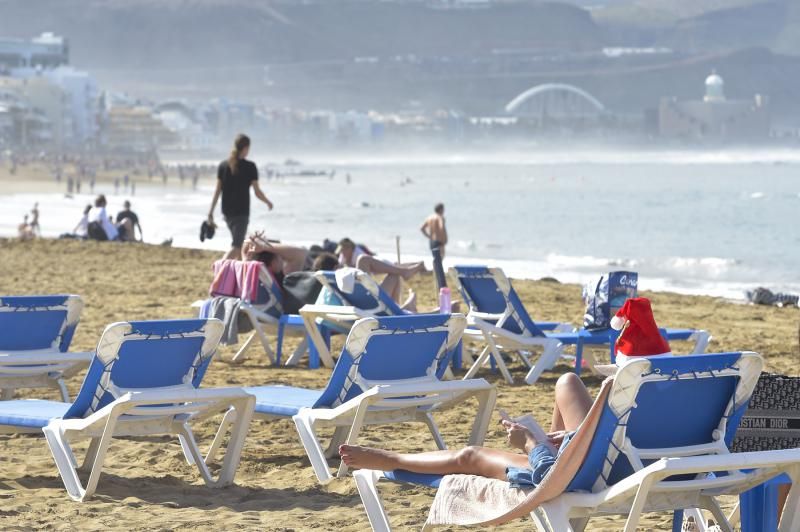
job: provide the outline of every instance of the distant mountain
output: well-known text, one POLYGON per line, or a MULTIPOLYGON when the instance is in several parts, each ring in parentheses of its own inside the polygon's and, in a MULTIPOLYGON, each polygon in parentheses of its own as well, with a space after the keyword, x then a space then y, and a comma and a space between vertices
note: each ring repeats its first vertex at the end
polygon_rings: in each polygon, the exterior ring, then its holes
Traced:
POLYGON ((567 50, 592 49, 602 45, 602 34, 587 11, 565 4, 547 2, 504 4, 487 9, 442 10, 429 8, 426 4, 353 0, 295 1, 203 0, 0 0, 0 35, 30 37, 42 31, 52 31, 69 37, 74 63, 84 68, 201 68, 237 65, 256 65, 274 62, 321 61, 373 56, 420 55, 468 56, 486 54, 496 49, 567 50))

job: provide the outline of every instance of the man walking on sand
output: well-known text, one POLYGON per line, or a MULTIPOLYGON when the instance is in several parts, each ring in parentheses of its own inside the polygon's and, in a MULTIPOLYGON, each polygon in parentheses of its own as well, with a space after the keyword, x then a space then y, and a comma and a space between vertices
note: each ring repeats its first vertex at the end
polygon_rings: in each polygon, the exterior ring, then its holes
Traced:
POLYGON ((437 288, 441 289, 447 286, 445 275, 442 262, 445 254, 445 246, 448 240, 444 216, 444 206, 441 202, 434 206, 434 213, 427 217, 420 228, 424 236, 429 239, 430 247, 433 258, 433 268, 435 275, 437 284, 437 288))

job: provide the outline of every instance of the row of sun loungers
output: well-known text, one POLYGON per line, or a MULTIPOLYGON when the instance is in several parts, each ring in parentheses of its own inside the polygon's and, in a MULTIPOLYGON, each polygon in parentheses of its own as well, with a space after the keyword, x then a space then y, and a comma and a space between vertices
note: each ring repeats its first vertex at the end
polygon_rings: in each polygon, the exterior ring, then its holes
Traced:
MULTIPOLYGON (((0 297, 0 390, 0 433, 43 433, 70 498, 83 501, 96 490, 108 444, 116 437, 172 434, 178 438, 188 463, 196 466, 208 487, 219 487, 232 483, 252 418, 292 418, 319 483, 348 473, 343 463, 334 473, 326 462, 342 443, 355 443, 361 431, 373 424, 422 422, 439 448, 446 448, 433 416, 473 397, 477 405, 468 443, 481 445, 494 409, 496 388, 474 374, 492 359, 507 381, 513 381, 500 350, 517 351, 530 369, 525 381, 532 383, 562 355, 564 346, 576 346, 576 369, 580 368, 583 345, 613 344, 614 338, 552 322, 533 322, 502 271, 481 267, 457 267, 453 272, 469 314, 405 314, 366 273, 358 277, 353 291, 342 291, 331 272, 319 272, 318 278, 344 305, 308 305, 281 326, 282 312, 263 313, 263 301, 281 296, 265 277, 259 301, 248 301, 255 332, 273 363, 279 364, 283 331, 302 322, 309 338, 309 356, 334 369, 323 391, 287 386, 260 386, 245 388, 205 388, 200 385, 217 350, 223 327, 216 319, 166 320, 109 324, 92 353, 73 353, 68 350, 83 304, 78 296, 0 297), (445 379, 465 337, 481 340, 486 346, 461 381, 445 379), (216 415, 223 419, 206 456, 202 456, 190 426, 216 415), (55 387, 61 391, 62 402, 11 398, 15 388, 55 387), (331 354, 325 331, 347 332, 344 347, 336 360, 331 354), (70 402, 64 379, 89 368, 75 400, 70 402), (80 438, 91 441, 80 468, 69 442, 80 438), (223 447, 226 451, 216 478, 209 468, 223 447), (322 427, 334 428, 332 439, 323 443, 318 434, 322 427), (268 346, 267 330, 279 335, 275 350, 268 346), (531 349, 542 352, 534 363, 531 349)), ((536 506, 535 493, 497 511, 531 516, 538 530, 582 530, 591 515, 627 514, 626 532, 635 530, 643 511, 676 511, 698 507, 710 510, 724 528, 730 524, 716 500, 723 495, 736 495, 782 475, 793 483, 780 531, 800 530, 800 450, 731 454, 727 450, 762 368, 760 355, 743 352, 635 360, 622 368, 593 407, 598 420, 592 432, 583 434, 585 452, 578 463, 559 461, 549 477, 571 478, 560 496, 536 506)), ((360 470, 353 475, 373 530, 392 529, 378 490, 379 481, 412 482, 447 489, 443 477, 395 471, 360 470)), ((661 333, 670 340, 694 340, 693 353, 703 353, 710 337, 704 330, 666 329, 661 333)), ((296 364, 306 349, 299 349, 287 361, 296 364)), ((591 369, 596 361, 587 353, 586 360, 591 369)), ((502 492, 506 483, 490 487, 502 492)))

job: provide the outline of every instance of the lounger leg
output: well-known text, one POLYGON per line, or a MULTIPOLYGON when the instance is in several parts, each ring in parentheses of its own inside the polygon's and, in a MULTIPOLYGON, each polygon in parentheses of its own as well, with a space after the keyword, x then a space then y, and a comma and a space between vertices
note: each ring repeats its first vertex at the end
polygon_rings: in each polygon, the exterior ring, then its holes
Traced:
POLYGON ((587 516, 582 518, 575 518, 570 520, 570 524, 572 528, 575 532, 583 532, 588 524, 589 519, 587 516))
POLYGON ((79 469, 83 471, 89 471, 91 466, 94 462, 96 458, 99 447, 100 441, 100 437, 94 437, 96 438, 91 438, 90 443, 85 456, 82 464, 79 469))
POLYGON ((655 480, 655 478, 651 476, 646 476, 643 480, 638 489, 634 498, 624 530, 624 532, 636 532, 641 515, 651 487, 655 480))
POLYGON ((333 435, 329 444, 325 451, 324 455, 326 459, 331 458, 338 455, 339 446, 346 441, 347 435, 349 431, 349 428, 344 426, 337 426, 334 431, 333 435))
POLYGON ((501 373, 508 384, 512 385, 514 381, 505 363, 494 339, 490 334, 488 337, 489 344, 491 347, 491 353, 501 373))
POLYGON ((255 331, 262 345, 266 355, 269 360, 271 364, 275 365, 276 361, 274 353, 269 344, 269 340, 265 333, 259 324, 255 327, 255 331))
POLYGON ((549 364, 555 364, 559 357, 563 349, 563 344, 559 341, 551 338, 543 347, 543 352, 536 364, 531 368, 525 378, 526 383, 531 384, 535 383, 549 364))
POLYGON ((542 504, 530 514, 539 532, 573 532, 572 524, 568 518, 568 510, 562 502, 556 499, 542 504))
POLYGON ((483 445, 488 428, 495 405, 497 393, 495 387, 477 395, 478 401, 478 409, 476 417, 471 430, 468 445, 483 445))
MULTIPOLYGON (((733 528, 728 521, 726 516, 717 502, 713 497, 706 497, 704 496, 700 498, 700 504, 711 512, 722 532, 733 532, 733 528)), ((700 522, 702 522, 702 515, 699 511, 696 513, 700 514, 700 522)))
POLYGON ((59 378, 56 382, 61 395, 62 401, 66 403, 71 403, 68 391, 63 378, 59 378))
POLYGON ((391 532, 391 527, 383 503, 382 499, 377 488, 377 483, 380 477, 380 473, 372 470, 360 470, 353 473, 356 486, 363 504, 371 527, 374 532, 391 532))
POLYGON ((102 435, 98 440, 94 454, 94 458, 85 490, 82 486, 76 469, 74 456, 66 438, 65 431, 58 426, 49 425, 43 428, 46 439, 68 493, 73 500, 82 501, 90 497, 95 492, 106 453, 111 441, 117 416, 112 412, 107 419, 102 435))
POLYGON ((316 323, 316 315, 314 314, 301 313, 307 334, 319 354, 320 360, 326 367, 333 367, 334 363, 328 346, 327 346, 319 328, 316 323))
POLYGON ((276 348, 276 354, 275 361, 276 365, 280 366, 283 347, 285 324, 281 319, 277 325, 276 348))
POLYGON ((309 414, 309 409, 303 408, 292 418, 294 422, 302 443, 316 476, 321 484, 328 484, 332 478, 324 453, 314 429, 314 421, 309 414))
POLYGON ((487 344, 481 353, 473 363, 463 378, 464 380, 468 379, 473 378, 480 368, 485 364, 489 357, 489 352, 490 348, 487 344))
POLYGON ((737 501, 736 505, 731 513, 727 518, 728 522, 731 523, 731 526, 737 526, 740 521, 740 505, 737 501))
POLYGON ((236 417, 236 411, 234 408, 230 408, 225 414, 221 422, 214 439, 208 452, 205 461, 207 465, 213 462, 222 444, 223 439, 229 428, 235 421, 236 417))
MULTIPOLYGON (((347 437, 345 443, 347 444, 351 444, 355 442, 363 425, 364 418, 369 407, 369 401, 364 400, 358 405, 347 437)), ((348 471, 348 467, 343 460, 341 462, 337 473, 337 477, 342 477, 346 475, 348 471)))
POLYGON ((255 338, 256 334, 255 332, 250 335, 242 346, 233 357, 232 362, 236 363, 240 363, 244 361, 244 355, 245 351, 249 348, 255 338))
POLYGON ((192 431, 187 423, 177 423, 175 428, 181 442, 181 446, 189 464, 196 464, 203 479, 207 486, 212 487, 216 487, 211 474, 200 452, 192 431))
POLYGON ((229 440, 226 447, 226 451, 217 483, 220 486, 225 486, 231 484, 234 480, 254 411, 255 403, 255 397, 251 396, 245 399, 239 400, 230 406, 237 412, 230 430, 229 440))
POLYGON ((309 348, 308 335, 304 335, 303 339, 296 349, 293 351, 292 355, 288 358, 284 364, 286 366, 291 366, 299 364, 299 363, 306 351, 309 351, 309 368, 312 368, 314 366, 309 348))
POLYGON ((792 481, 792 485, 786 500, 779 528, 779 532, 787 532, 800 530, 800 466, 794 466, 792 470, 789 474, 792 481))
POLYGON ((445 443, 436 423, 430 413, 426 413, 423 417, 424 422, 425 422, 429 429, 439 450, 446 450, 447 448, 446 443, 445 443))
POLYGON ((693 349, 692 354, 700 354, 705 353, 708 345, 711 339, 711 335, 707 331, 703 330, 698 330, 691 336, 695 340, 695 344, 693 349))

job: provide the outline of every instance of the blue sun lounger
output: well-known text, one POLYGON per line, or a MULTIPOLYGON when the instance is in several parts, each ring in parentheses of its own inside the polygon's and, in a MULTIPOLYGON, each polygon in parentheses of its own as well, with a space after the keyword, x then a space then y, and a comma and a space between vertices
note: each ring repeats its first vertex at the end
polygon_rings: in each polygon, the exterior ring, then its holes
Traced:
MULTIPOLYGON (((573 344, 576 348, 575 369, 579 374, 584 357, 583 347, 587 345, 609 345, 612 351, 618 332, 610 328, 590 331, 585 329, 569 331, 559 330, 548 332, 533 321, 515 291, 510 281, 501 269, 482 266, 457 266, 450 271, 465 302, 469 306, 468 323, 465 337, 486 342, 485 347, 466 375, 467 378, 474 376, 491 358, 509 384, 514 382, 499 350, 507 349, 516 351, 522 360, 530 369, 525 379, 528 384, 534 384, 543 372, 553 367, 563 352, 564 346, 573 344), (542 352, 537 362, 533 365, 527 352, 533 348, 541 348, 542 352)), ((703 353, 711 337, 706 331, 691 329, 662 329, 662 333, 668 341, 677 340, 695 340, 692 353, 703 353)), ((591 353, 587 351, 585 359, 589 367, 595 372, 596 363, 591 353)))
MULTIPOLYGON (((724 530, 732 530, 717 501, 720 496, 737 495, 783 474, 788 474, 793 483, 780 528, 782 532, 800 530, 800 449, 730 454, 728 448, 763 366, 762 358, 753 352, 677 356, 657 359, 640 358, 619 369, 605 402, 586 457, 564 493, 534 509, 530 514, 538 530, 545 532, 569 532, 583 530, 591 517, 605 515, 627 515, 625 532, 635 532, 643 512, 662 511, 676 512, 679 519, 682 510, 700 507, 709 510, 724 530)), ((373 529, 378 532, 389 531, 391 527, 377 488, 378 480, 385 479, 416 483, 436 487, 443 477, 434 475, 417 475, 401 471, 387 472, 360 470, 353 475, 373 529)))
POLYGON ((80 318, 83 305, 81 298, 75 295, 43 295, 39 296, 0 296, 0 399, 11 399, 16 388, 58 388, 64 401, 69 401, 69 395, 64 380, 88 366, 92 356, 92 352, 69 352, 69 347, 80 318))
MULTIPOLYGON (((470 444, 478 445, 483 442, 496 395, 495 388, 482 379, 443 381, 439 379, 447 368, 454 347, 460 340, 466 321, 463 315, 432 314, 359 319, 350 331, 327 386, 322 391, 288 386, 263 386, 246 388, 247 392, 256 396, 255 416, 265 418, 292 418, 319 482, 324 484, 333 479, 325 458, 336 454, 339 444, 355 442, 362 428, 368 425, 413 422, 425 423, 439 448, 444 448, 445 444, 434 421, 433 414, 463 403, 471 397, 477 398, 478 408, 469 439, 470 444), (316 432, 320 427, 331 427, 335 429, 326 453, 316 432)), ((337 475, 342 476, 348 471, 342 462, 337 475)))
POLYGON ((238 388, 197 389, 217 348, 222 332, 222 323, 218 320, 199 320, 195 319, 114 323, 105 329, 78 395, 73 403, 39 400, 0 401, 0 433, 36 433, 43 431, 69 496, 75 501, 82 501, 94 494, 109 445, 113 437, 173 434, 178 436, 188 463, 197 465, 206 484, 212 488, 230 484, 233 480, 252 413, 255 398, 238 388), (213 477, 199 450, 189 424, 222 412, 226 413, 209 455, 216 452, 224 436, 223 429, 232 428, 225 456, 217 480, 213 477), (69 441, 79 438, 91 440, 82 468, 89 473, 84 488, 69 441))

